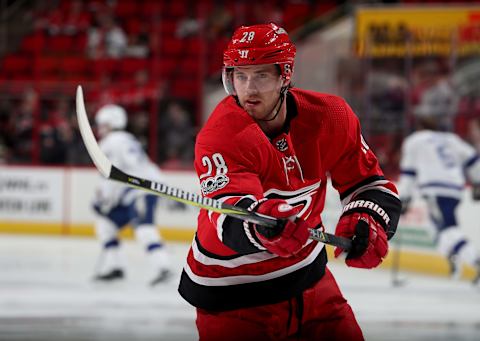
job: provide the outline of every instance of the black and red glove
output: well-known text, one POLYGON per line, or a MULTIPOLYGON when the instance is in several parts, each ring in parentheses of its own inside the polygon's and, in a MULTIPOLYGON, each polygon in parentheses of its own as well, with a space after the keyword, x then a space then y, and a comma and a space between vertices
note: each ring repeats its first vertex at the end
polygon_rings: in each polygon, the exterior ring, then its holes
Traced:
POLYGON ((285 200, 277 199, 271 199, 262 201, 255 207, 255 211, 278 219, 278 223, 275 227, 270 227, 258 225, 253 225, 258 238, 267 250, 281 257, 288 257, 293 255, 300 251, 307 241, 309 236, 309 231, 306 222, 301 219, 296 217, 298 213, 299 209, 291 206, 285 200))
MULTIPOLYGON (((370 214, 363 212, 358 212, 342 216, 337 225, 335 234, 347 238, 352 239, 352 247, 348 253, 345 261, 348 266, 362 268, 372 268, 376 267, 381 263, 388 252, 388 245, 386 233, 384 229, 370 214)), ((334 252, 336 258, 344 251, 337 247, 334 252)))

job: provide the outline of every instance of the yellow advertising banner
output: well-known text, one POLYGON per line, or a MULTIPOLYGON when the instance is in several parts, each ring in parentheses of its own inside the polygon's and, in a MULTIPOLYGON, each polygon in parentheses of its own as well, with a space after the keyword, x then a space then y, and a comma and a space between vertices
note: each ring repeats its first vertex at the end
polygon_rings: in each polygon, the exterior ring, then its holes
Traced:
POLYGON ((451 6, 446 5, 433 7, 429 6, 377 7, 359 7, 356 12, 356 51, 360 56, 381 57, 399 57, 407 55, 417 56, 432 55, 447 55, 454 52, 460 55, 480 54, 480 6, 451 6))

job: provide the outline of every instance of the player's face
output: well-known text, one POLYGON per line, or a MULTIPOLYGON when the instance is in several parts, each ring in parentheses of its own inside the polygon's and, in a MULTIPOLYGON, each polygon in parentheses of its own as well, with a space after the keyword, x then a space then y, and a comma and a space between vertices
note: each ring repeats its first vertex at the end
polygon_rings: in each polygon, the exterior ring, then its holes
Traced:
POLYGON ((268 65, 256 65, 236 67, 233 72, 233 81, 235 92, 242 107, 255 119, 268 119, 274 110, 278 102, 283 82, 278 69, 273 63, 268 65))

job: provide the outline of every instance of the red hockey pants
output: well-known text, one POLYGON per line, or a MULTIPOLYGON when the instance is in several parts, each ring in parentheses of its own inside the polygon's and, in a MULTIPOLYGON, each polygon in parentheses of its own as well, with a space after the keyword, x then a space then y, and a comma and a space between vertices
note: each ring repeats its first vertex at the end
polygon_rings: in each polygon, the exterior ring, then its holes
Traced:
POLYGON ((304 291, 301 297, 274 304, 249 308, 245 308, 223 312, 209 312, 198 308, 196 323, 201 341, 247 341, 312 340, 331 340, 351 341, 364 340, 362 332, 355 318, 352 310, 340 291, 334 277, 327 268, 324 277, 313 287, 304 291))

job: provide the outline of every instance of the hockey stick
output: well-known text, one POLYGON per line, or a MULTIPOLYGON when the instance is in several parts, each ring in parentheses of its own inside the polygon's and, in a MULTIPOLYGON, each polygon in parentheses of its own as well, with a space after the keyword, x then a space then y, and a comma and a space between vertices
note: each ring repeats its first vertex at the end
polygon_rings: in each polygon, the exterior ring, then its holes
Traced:
MULTIPOLYGON (((277 219, 254 212, 249 211, 243 208, 227 204, 215 199, 205 197, 160 183, 136 177, 125 173, 113 165, 99 147, 89 123, 85 107, 82 88, 78 85, 76 96, 76 109, 78 122, 81 135, 88 152, 96 167, 102 175, 109 179, 115 180, 136 188, 156 194, 156 195, 211 211, 237 218, 251 223, 273 227, 277 225, 277 219)), ((351 240, 346 238, 337 236, 315 229, 310 229, 310 239, 316 240, 329 245, 337 246, 347 251, 351 248, 351 240)))
POLYGON ((392 283, 393 287, 399 287, 404 285, 405 283, 405 279, 401 278, 400 277, 400 261, 401 253, 402 237, 401 232, 400 234, 398 230, 395 236, 395 241, 391 240, 397 245, 395 245, 395 249, 393 250, 392 261, 392 283))

